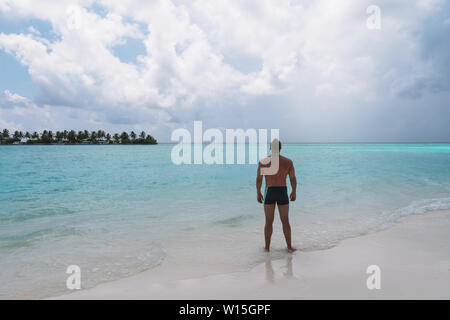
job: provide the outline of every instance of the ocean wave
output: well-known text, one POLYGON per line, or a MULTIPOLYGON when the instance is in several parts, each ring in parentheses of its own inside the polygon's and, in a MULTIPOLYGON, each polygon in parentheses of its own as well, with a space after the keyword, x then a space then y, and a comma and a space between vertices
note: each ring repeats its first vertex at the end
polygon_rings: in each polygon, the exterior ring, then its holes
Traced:
POLYGON ((450 198, 435 198, 433 199, 426 199, 414 201, 409 205, 405 207, 399 208, 395 210, 387 212, 383 212, 383 215, 387 215, 390 221, 394 221, 402 217, 410 215, 419 214, 423 214, 432 211, 443 210, 450 209, 450 198))
POLYGON ((235 226, 239 225, 244 221, 248 219, 251 219, 251 216, 247 215, 240 215, 238 216, 237 216, 220 220, 213 222, 215 224, 222 225, 235 226))

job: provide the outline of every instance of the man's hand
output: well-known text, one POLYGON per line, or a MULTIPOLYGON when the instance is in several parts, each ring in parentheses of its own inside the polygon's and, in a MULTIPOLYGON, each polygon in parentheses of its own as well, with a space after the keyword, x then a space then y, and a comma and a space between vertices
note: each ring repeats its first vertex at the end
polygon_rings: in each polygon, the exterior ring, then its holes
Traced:
POLYGON ((259 203, 263 203, 264 198, 261 192, 258 192, 257 196, 257 200, 259 203))
POLYGON ((296 199, 296 193, 295 192, 291 192, 290 196, 290 200, 294 202, 296 199))

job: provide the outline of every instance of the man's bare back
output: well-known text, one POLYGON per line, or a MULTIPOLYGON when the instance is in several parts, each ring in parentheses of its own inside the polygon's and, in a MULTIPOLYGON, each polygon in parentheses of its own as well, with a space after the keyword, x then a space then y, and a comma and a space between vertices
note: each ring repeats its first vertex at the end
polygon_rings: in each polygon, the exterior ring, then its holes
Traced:
MULTIPOLYGON (((289 174, 295 176, 294 166, 292 160, 283 156, 279 155, 279 168, 277 174, 273 175, 266 175, 265 177, 266 187, 279 186, 286 186, 286 179, 289 174)), ((271 159, 272 155, 268 157, 261 160, 260 164, 260 168, 267 168, 271 166, 271 159)))

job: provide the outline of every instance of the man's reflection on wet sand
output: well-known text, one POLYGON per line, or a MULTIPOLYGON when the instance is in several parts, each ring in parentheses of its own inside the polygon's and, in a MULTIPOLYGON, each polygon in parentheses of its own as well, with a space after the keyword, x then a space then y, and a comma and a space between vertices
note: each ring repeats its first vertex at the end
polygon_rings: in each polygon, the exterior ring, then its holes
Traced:
MULTIPOLYGON (((283 275, 285 278, 289 278, 294 277, 292 263, 293 258, 290 255, 286 257, 286 264, 280 269, 283 269, 283 275)), ((273 283, 275 282, 275 272, 272 265, 272 259, 268 258, 267 259, 265 263, 266 273, 266 281, 273 283)))

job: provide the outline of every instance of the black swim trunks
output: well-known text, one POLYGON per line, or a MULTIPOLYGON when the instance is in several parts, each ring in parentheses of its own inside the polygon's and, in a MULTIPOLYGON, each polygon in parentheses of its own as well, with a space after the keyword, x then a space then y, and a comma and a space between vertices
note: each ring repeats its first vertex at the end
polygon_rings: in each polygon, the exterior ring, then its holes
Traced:
POLYGON ((286 186, 276 186, 272 187, 267 187, 265 192, 264 203, 265 204, 273 204, 277 203, 279 205, 285 205, 289 204, 289 199, 286 186))

